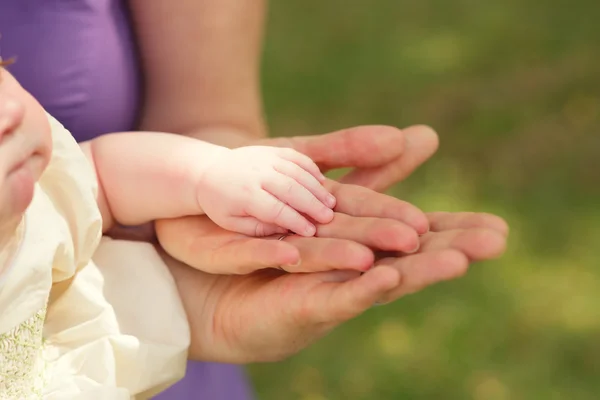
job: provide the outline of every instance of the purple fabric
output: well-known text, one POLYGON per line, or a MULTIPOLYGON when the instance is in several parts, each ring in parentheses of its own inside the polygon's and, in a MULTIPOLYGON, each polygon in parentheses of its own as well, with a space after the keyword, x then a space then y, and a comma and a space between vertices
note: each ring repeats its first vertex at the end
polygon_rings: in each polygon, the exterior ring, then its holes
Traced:
MULTIPOLYGON (((31 92, 45 108, 67 127, 80 142, 105 133, 135 129, 141 89, 135 42, 132 36, 126 5, 124 0, 0 0, 0 55, 5 58, 16 56, 18 61, 9 69, 27 90, 31 92)), ((155 398, 161 400, 173 399, 178 400, 196 399, 217 400, 247 400, 252 398, 250 388, 242 369, 237 366, 209 363, 190 362, 185 379, 155 398)))

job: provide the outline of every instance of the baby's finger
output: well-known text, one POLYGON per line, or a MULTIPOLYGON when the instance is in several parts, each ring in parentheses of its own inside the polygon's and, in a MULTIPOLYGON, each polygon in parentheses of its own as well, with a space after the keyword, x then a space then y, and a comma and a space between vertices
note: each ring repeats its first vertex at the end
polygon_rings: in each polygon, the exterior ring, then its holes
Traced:
POLYGON ((309 157, 295 150, 287 148, 278 149, 277 154, 282 158, 286 160, 296 164, 303 169, 308 172, 312 175, 320 182, 324 182, 326 179, 314 161, 309 157))
POLYGON ((333 210, 322 203, 308 190, 294 179, 282 174, 278 174, 277 178, 266 180, 262 188, 271 194, 281 201, 289 205, 299 212, 307 215, 319 223, 326 224, 332 221, 334 214, 333 210))
POLYGON ((320 201, 326 206, 333 209, 336 204, 336 199, 316 178, 295 163, 286 160, 274 166, 275 170, 295 180, 309 191, 320 201))
MULTIPOLYGON (((316 231, 316 227, 294 209, 285 203, 279 200, 266 191, 261 191, 253 197, 247 206, 246 211, 250 216, 254 217, 263 222, 270 224, 274 224, 280 227, 288 229, 299 235, 306 236, 313 236, 316 231)), ((295 185, 299 186, 295 181, 295 185)))

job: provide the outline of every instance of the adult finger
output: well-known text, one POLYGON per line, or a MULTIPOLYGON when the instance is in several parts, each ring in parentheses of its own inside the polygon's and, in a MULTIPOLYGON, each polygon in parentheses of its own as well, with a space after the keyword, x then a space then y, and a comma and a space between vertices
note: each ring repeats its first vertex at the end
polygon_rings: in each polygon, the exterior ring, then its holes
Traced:
POLYGON ((403 153, 404 145, 404 136, 402 131, 396 128, 387 126, 360 126, 340 130, 332 133, 319 135, 266 139, 263 143, 273 146, 282 147, 290 147, 308 156, 320 166, 322 170, 327 170, 348 167, 374 167, 386 164, 397 158, 403 153))
POLYGON ((386 267, 372 269, 357 277, 339 282, 337 272, 345 273, 341 271, 326 272, 314 277, 323 281, 321 285, 313 290, 310 296, 306 297, 303 306, 303 312, 299 319, 305 323, 334 325, 355 317, 368 309, 376 302, 399 285, 401 276, 396 268, 386 267))
POLYGON ((397 251, 409 253, 413 253, 418 250, 420 243, 418 234, 412 227, 402 222, 393 219, 362 217, 358 218, 341 213, 336 213, 334 219, 331 223, 322 225, 317 225, 317 231, 316 235, 321 238, 335 238, 349 240, 359 243, 372 248, 384 251, 397 251))
POLYGON ((351 240, 332 238, 310 237, 304 237, 293 235, 285 238, 282 241, 292 245, 299 251, 301 261, 298 265, 292 266, 281 266, 286 271, 295 273, 300 272, 316 272, 334 270, 343 270, 366 271, 374 264, 374 253, 366 246, 351 240))
POLYGON ((459 229, 440 232, 431 232, 421 237, 421 246, 419 251, 423 253, 448 249, 454 249, 459 251, 466 255, 472 261, 480 261, 497 258, 505 252, 506 248, 506 237, 500 233, 494 230, 485 228, 472 228, 470 229, 459 229))
POLYGON ((358 168, 352 171, 339 180, 343 183, 350 183, 370 188, 377 191, 381 191, 398 182, 402 181, 412 174, 415 170, 435 153, 439 145, 439 140, 437 135, 434 130, 426 126, 413 126, 403 130, 405 141, 405 148, 401 155, 392 160, 370 167, 363 167, 357 164, 358 168))
POLYGON ((343 184, 333 181, 328 181, 325 183, 337 200, 335 211, 357 217, 369 217, 386 218, 401 221, 412 227, 420 234, 426 233, 429 229, 429 223, 425 214, 417 207, 409 203, 388 195, 382 194, 360 186, 349 184, 343 184))
POLYGON ((445 249, 439 251, 417 254, 401 258, 392 258, 380 260, 373 269, 374 270, 381 268, 392 268, 396 270, 400 277, 400 283, 396 286, 392 288, 386 293, 376 300, 379 303, 387 303, 396 300, 401 297, 422 290, 427 287, 436 283, 457 278, 463 275, 467 272, 469 265, 469 261, 467 257, 459 251, 451 249, 445 249))
POLYGON ((266 268, 273 268, 288 265, 293 266, 300 263, 300 251, 293 245, 283 241, 258 238, 251 238, 222 229, 215 224, 207 216, 194 216, 182 218, 156 221, 155 226, 158 239, 165 251, 178 260, 197 269, 214 274, 229 273, 247 274, 256 270, 266 268))
POLYGON ((507 237, 509 232, 509 227, 505 220, 498 216, 486 213, 462 212, 457 213, 443 212, 432 212, 426 214, 429 221, 431 231, 441 232, 446 230, 476 228, 486 228, 491 229, 507 237))
POLYGON ((276 234, 287 234, 288 230, 273 224, 269 224, 261 221, 253 217, 247 216, 242 217, 229 217, 228 222, 233 228, 234 226, 236 232, 252 237, 265 237, 276 234))

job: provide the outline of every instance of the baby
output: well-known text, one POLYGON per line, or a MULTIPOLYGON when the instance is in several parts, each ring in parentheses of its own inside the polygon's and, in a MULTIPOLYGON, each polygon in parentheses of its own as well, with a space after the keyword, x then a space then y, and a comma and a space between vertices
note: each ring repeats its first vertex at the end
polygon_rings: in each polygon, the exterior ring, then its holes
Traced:
MULTIPOLYGON (((154 133, 116 134, 104 136, 79 146, 65 129, 45 112, 5 69, 0 66, 0 399, 33 398, 55 399, 90 398, 125 399, 142 392, 150 393, 154 385, 171 383, 182 375, 185 367, 185 352, 189 339, 183 311, 174 290, 157 293, 150 300, 128 301, 140 307, 139 318, 122 320, 116 311, 121 306, 107 301, 107 294, 115 291, 114 280, 100 272, 92 259, 98 248, 102 234, 115 223, 134 225, 160 218, 171 218, 205 213, 223 228, 254 236, 262 236, 291 231, 311 237, 317 231, 313 222, 326 223, 332 220, 335 199, 322 185, 324 177, 309 158, 293 150, 264 147, 249 147, 231 150, 177 135, 154 133), (149 332, 146 314, 159 318, 157 309, 167 310, 166 304, 172 304, 171 314, 163 318, 170 323, 149 332)), ((117 289, 124 293, 136 282, 130 282, 117 289)), ((144 285, 153 271, 144 269, 144 285)))

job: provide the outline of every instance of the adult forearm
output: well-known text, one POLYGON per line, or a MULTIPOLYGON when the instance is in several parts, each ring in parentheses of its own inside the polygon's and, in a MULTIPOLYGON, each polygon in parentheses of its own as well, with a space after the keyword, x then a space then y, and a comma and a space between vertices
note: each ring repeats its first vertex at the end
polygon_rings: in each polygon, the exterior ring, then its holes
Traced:
POLYGON ((234 129, 250 139, 265 135, 259 77, 263 31, 266 9, 265 0, 241 2, 233 0, 180 0, 176 2, 164 0, 130 0, 135 28, 140 46, 145 83, 145 96, 141 118, 140 130, 154 130, 184 134, 211 141, 216 139, 206 134, 207 128, 234 129))
POLYGON ((208 300, 211 288, 216 281, 215 276, 194 269, 176 260, 160 249, 158 250, 169 269, 177 286, 185 311, 187 315, 191 334, 191 341, 189 351, 189 358, 193 360, 204 361, 224 361, 218 357, 208 356, 210 352, 205 349, 200 338, 207 334, 208 330, 204 328, 205 324, 210 324, 210 319, 206 320, 203 315, 205 304, 208 300))
POLYGON ((207 127, 200 129, 196 129, 185 133, 185 135, 191 137, 221 146, 231 148, 235 148, 258 143, 257 142, 258 137, 250 131, 221 126, 215 126, 213 127, 207 127))

